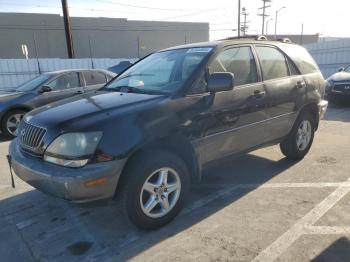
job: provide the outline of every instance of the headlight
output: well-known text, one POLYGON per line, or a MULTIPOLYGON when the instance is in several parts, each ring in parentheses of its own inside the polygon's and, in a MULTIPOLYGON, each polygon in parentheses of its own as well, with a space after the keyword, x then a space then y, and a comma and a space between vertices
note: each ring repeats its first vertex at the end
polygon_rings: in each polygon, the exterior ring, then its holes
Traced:
POLYGON ((332 79, 327 79, 326 82, 326 91, 331 91, 331 89, 332 89, 334 84, 332 79))
POLYGON ((45 161, 64 166, 71 167, 80 167, 86 165, 89 160, 94 153, 99 142, 102 136, 102 132, 88 132, 86 133, 67 133, 60 136, 53 141, 48 147, 45 152, 44 157, 45 161))

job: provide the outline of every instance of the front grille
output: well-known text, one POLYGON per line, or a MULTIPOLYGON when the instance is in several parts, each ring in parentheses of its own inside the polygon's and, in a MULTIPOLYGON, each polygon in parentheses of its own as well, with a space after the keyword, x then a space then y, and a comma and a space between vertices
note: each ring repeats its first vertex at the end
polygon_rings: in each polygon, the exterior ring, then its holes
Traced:
POLYGON ((335 84, 333 90, 339 92, 346 94, 350 94, 350 83, 346 84, 335 84))
POLYGON ((41 127, 35 126, 24 121, 22 121, 19 128, 18 136, 20 140, 20 143, 23 148, 28 149, 32 151, 37 151, 38 147, 39 148, 43 138, 47 130, 41 127))

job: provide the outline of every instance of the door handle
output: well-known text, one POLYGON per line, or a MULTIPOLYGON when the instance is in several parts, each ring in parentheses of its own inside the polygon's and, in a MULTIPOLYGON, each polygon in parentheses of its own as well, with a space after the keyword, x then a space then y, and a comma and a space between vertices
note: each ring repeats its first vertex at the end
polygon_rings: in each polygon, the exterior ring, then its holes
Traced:
POLYGON ((306 83, 303 81, 298 81, 296 85, 294 86, 297 88, 302 88, 306 87, 306 83))
POLYGON ((81 90, 79 90, 75 93, 79 94, 83 94, 83 91, 81 90))
POLYGON ((254 90, 254 95, 256 98, 260 98, 264 96, 266 93, 265 91, 258 90, 254 90))

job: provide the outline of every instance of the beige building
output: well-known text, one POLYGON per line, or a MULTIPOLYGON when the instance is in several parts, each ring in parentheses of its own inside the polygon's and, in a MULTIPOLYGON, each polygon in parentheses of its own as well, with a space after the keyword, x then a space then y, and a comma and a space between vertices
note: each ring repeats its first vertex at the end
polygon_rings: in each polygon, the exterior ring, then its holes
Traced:
MULTIPOLYGON (((74 49, 76 58, 119 58, 117 57, 130 58, 141 57, 160 49, 176 45, 193 42, 208 41, 209 37, 209 23, 173 22, 135 21, 125 19, 111 18, 72 17, 71 19, 74 49)), ((0 58, 25 58, 22 52, 22 44, 27 46, 29 58, 33 58, 37 56, 40 58, 67 58, 67 53, 63 20, 62 16, 53 14, 4 13, 0 13, 0 58)))

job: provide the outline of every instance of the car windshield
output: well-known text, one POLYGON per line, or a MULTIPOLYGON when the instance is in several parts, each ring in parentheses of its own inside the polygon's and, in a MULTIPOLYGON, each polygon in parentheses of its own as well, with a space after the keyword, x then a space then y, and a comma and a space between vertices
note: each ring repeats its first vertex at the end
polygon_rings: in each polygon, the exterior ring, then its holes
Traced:
POLYGON ((344 71, 346 72, 350 72, 350 66, 346 66, 348 67, 345 67, 344 71))
POLYGON ((48 74, 43 74, 36 77, 24 83, 17 88, 16 91, 21 92, 25 92, 32 91, 36 88, 41 85, 50 78, 50 75, 48 74))
POLYGON ((159 94, 170 94, 176 91, 181 87, 203 60, 211 51, 212 47, 190 48, 165 51, 152 54, 133 66, 108 84, 102 89, 113 91, 159 94))

